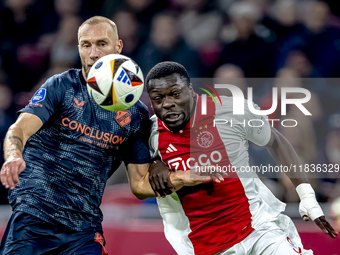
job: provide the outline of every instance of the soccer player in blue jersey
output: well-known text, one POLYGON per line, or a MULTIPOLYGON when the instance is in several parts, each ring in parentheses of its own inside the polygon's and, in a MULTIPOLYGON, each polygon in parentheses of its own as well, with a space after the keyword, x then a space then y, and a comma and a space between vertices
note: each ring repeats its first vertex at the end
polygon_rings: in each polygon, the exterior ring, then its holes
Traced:
POLYGON ((138 172, 147 172, 150 160, 148 147, 149 127, 148 111, 139 102, 119 116, 98 106, 88 95, 86 87, 86 78, 92 65, 101 57, 113 53, 120 54, 123 44, 119 39, 115 23, 105 17, 95 16, 84 22, 78 29, 79 52, 83 69, 72 69, 48 79, 35 94, 27 106, 20 111, 17 121, 9 128, 4 143, 5 162, 1 169, 1 183, 10 189, 9 198, 13 211, 0 245, 0 254, 26 254, 106 254, 101 224, 103 216, 99 208, 106 182, 123 160, 130 174, 131 187, 134 192, 145 191, 140 193, 156 196, 146 178, 142 179, 138 172))
MULTIPOLYGON (((9 198, 13 211, 0 245, 0 255, 17 254, 23 255, 34 254, 106 254, 101 223, 103 217, 99 207, 107 180, 123 160, 127 167, 131 190, 140 199, 167 195, 155 193, 149 184, 148 173, 150 162, 148 143, 150 125, 147 110, 139 102, 119 114, 102 109, 88 95, 85 81, 92 65, 101 57, 112 53, 119 54, 124 46, 119 38, 115 23, 105 17, 95 16, 84 22, 78 29, 79 52, 83 69, 72 69, 48 79, 35 94, 27 106, 20 111, 17 121, 9 128, 4 143, 5 162, 1 169, 1 183, 10 189, 9 198)), ((170 174, 172 183, 180 182, 185 185, 194 185, 213 179, 209 177, 190 178, 189 173, 170 174)), ((151 168, 161 169, 168 167, 157 161, 151 168)), ((170 187, 170 183, 164 185, 170 187)))
MULTIPOLYGON (((0 175, 2 184, 10 189, 9 198, 13 211, 0 245, 0 255, 9 254, 82 254, 106 254, 101 223, 103 217, 99 207, 107 180, 123 160, 127 168, 131 190, 140 199, 166 195, 165 193, 155 194, 148 181, 148 171, 150 164, 148 142, 150 127, 147 109, 139 102, 130 108, 118 114, 102 109, 88 95, 85 81, 92 65, 101 57, 111 53, 119 54, 124 46, 119 38, 115 23, 105 17, 95 16, 84 22, 78 29, 79 52, 83 69, 72 69, 48 79, 34 95, 28 105, 20 111, 17 121, 9 128, 4 143, 5 162, 2 167, 0 175)), ((190 178, 188 173, 171 174, 172 183, 180 182, 185 185, 194 185, 213 179, 209 177, 190 178)), ((168 167, 157 161, 151 168, 161 169, 168 167)), ((171 183, 164 183, 165 186, 171 187, 171 183)))

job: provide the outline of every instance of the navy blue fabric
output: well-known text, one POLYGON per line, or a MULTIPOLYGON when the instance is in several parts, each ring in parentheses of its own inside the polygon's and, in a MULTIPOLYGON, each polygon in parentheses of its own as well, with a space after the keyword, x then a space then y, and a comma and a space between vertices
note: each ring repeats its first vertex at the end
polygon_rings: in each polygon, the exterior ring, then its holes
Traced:
POLYGON ((81 70, 72 69, 61 74, 51 77, 32 98, 29 104, 19 112, 32 113, 39 117, 44 124, 41 129, 29 138, 25 146, 23 157, 26 163, 26 169, 19 175, 20 185, 9 192, 9 201, 13 210, 25 212, 51 223, 59 223, 73 230, 84 231, 90 229, 101 230, 102 214, 99 208, 107 179, 115 171, 123 160, 125 164, 134 163, 146 163, 150 162, 148 147, 148 141, 150 126, 147 109, 139 102, 125 111, 123 120, 118 113, 105 110, 98 106, 88 94, 85 82, 81 74, 81 70))
POLYGON ((43 254, 54 255, 70 255, 79 254, 101 255, 102 248, 100 244, 94 241, 95 236, 95 232, 91 231, 87 232, 80 232, 69 230, 54 224, 48 223, 24 212, 17 211, 13 213, 7 226, 0 245, 0 255, 38 255, 43 254))

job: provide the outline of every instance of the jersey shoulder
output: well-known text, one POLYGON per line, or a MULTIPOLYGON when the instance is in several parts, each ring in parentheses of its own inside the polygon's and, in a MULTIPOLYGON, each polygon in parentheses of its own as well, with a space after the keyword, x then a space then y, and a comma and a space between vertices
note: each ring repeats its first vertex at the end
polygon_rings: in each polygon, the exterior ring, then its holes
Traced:
POLYGON ((138 111, 144 115, 148 115, 149 117, 149 111, 147 106, 140 100, 138 100, 134 106, 136 107, 138 111))
POLYGON ((65 86, 69 86, 71 85, 75 87, 78 87, 82 85, 86 86, 86 82, 82 75, 81 70, 79 69, 70 69, 60 74, 58 74, 56 78, 60 79, 60 81, 64 83, 65 86))
POLYGON ((158 127, 158 119, 155 113, 153 116, 152 115, 150 119, 151 123, 151 132, 153 132, 157 131, 158 127))
POLYGON ((86 84, 84 80, 80 77, 81 70, 79 69, 70 69, 62 73, 53 75, 48 79, 46 81, 43 85, 42 88, 55 87, 55 85, 58 89, 62 90, 64 86, 65 89, 71 86, 76 87, 80 86, 84 81, 84 85, 86 84))
POLYGON ((144 103, 139 100, 134 105, 124 111, 128 111, 132 114, 132 118, 136 120, 138 119, 141 122, 146 122, 146 119, 149 123, 149 112, 147 108, 144 103))
MULTIPOLYGON (((243 106, 243 114, 233 114, 236 112, 234 108, 234 100, 238 100, 232 97, 224 96, 220 96, 222 104, 219 103, 217 97, 216 100, 217 104, 216 109, 216 115, 217 119, 220 115, 229 115, 230 117, 237 118, 248 118, 253 115, 249 108, 249 104, 251 104, 254 109, 259 110, 260 110, 260 107, 256 104, 244 98, 241 102, 243 106)), ((237 109, 240 110, 240 108, 237 109)))

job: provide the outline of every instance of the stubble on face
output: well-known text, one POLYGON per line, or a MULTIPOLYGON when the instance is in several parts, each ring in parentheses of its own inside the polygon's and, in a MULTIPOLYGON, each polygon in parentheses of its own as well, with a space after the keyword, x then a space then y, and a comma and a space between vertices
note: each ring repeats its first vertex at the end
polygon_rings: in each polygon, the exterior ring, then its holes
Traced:
POLYGON ((85 74, 85 78, 87 79, 89 72, 91 67, 87 66, 84 60, 81 58, 81 62, 82 68, 83 69, 85 74))
POLYGON ((117 52, 116 47, 119 42, 118 35, 108 23, 103 22, 93 25, 87 24, 80 28, 79 33, 79 52, 82 66, 83 74, 85 75, 85 79, 87 78, 91 68, 94 63, 100 58, 106 55, 111 54, 119 54, 121 51, 117 52), (97 47, 96 51, 97 54, 91 58, 91 48, 94 44, 97 47), (89 43, 90 48, 86 50, 83 46, 82 46, 84 42, 89 43), (102 42, 108 43, 105 47, 98 47, 102 42))

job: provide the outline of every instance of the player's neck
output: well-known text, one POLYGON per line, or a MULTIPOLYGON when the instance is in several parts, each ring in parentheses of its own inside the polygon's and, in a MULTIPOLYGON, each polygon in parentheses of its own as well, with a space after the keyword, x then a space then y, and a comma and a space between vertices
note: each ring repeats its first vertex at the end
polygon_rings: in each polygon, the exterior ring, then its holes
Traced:
POLYGON ((85 81, 87 80, 86 74, 84 68, 82 68, 82 75, 85 81))

